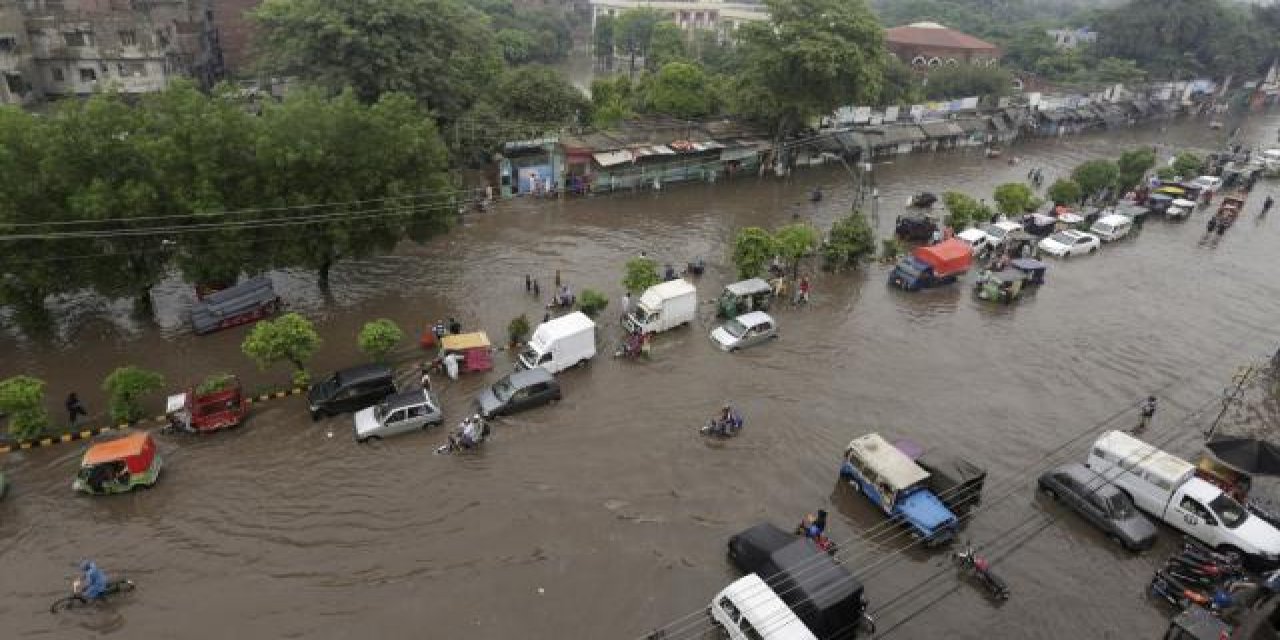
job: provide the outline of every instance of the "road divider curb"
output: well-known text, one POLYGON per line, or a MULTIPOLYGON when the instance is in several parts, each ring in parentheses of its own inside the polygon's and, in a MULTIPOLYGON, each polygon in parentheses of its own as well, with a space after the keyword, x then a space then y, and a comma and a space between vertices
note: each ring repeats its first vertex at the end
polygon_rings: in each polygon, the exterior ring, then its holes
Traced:
MULTIPOLYGON (((102 434, 128 429, 131 425, 127 423, 116 425, 84 429, 13 443, 0 444, 0 454, 6 454, 16 451, 32 449, 62 443, 86 440, 102 434)), ((294 387, 289 389, 266 392, 245 399, 250 405, 301 394, 307 390, 301 387, 294 387)), ((169 418, 165 415, 160 415, 150 418, 151 422, 159 424, 167 423, 169 418)))

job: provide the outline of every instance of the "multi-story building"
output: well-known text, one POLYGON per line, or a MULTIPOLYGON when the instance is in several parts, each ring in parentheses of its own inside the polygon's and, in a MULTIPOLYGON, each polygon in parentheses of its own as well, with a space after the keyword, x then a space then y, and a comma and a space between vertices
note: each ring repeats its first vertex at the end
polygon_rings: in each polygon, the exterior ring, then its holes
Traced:
POLYGON ((1052 29, 1045 32, 1052 38, 1056 47, 1062 49, 1073 49, 1079 46, 1096 42, 1098 34, 1086 27, 1087 28, 1067 29, 1052 29))
POLYGON ((920 70, 943 66, 955 66, 961 64, 980 66, 995 66, 999 62, 1000 50, 994 45, 969 35, 933 22, 920 22, 885 30, 886 47, 900 60, 920 70))
POLYGON ((682 28, 687 30, 702 29, 715 31, 725 37, 743 23, 768 19, 767 9, 763 4, 746 0, 731 2, 720 0, 590 0, 592 11, 592 33, 600 16, 616 16, 628 10, 646 8, 662 12, 682 28))
POLYGON ((220 44, 213 24, 209 0, 9 0, 0 5, 0 71, 6 79, 0 91, 0 103, 25 104, 45 99, 88 95, 108 88, 125 93, 144 93, 163 89, 174 77, 191 77, 202 86, 209 86, 224 75, 220 44))

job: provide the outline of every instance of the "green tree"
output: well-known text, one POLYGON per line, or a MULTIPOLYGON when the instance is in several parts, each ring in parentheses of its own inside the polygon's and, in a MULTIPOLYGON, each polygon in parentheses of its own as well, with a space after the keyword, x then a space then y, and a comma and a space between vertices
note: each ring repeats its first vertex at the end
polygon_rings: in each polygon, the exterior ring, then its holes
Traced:
POLYGON ((622 286, 627 292, 642 292, 652 286, 661 282, 661 277, 658 272, 657 262, 647 257, 638 257, 628 260, 625 265, 622 286))
POLYGON ((511 320, 508 326, 508 332, 509 344, 513 346, 518 345, 526 340, 530 332, 530 323, 527 315, 522 313, 511 320))
POLYGON ((349 86, 360 100, 371 104, 388 92, 410 93, 446 121, 462 114, 497 77, 502 63, 498 43, 483 14, 459 0, 380 0, 376 2, 351 2, 347 0, 266 0, 250 13, 257 25, 258 61, 267 71, 316 83, 336 93, 349 86))
POLYGON ((596 290, 587 288, 582 291, 578 301, 578 309, 588 316, 594 318, 607 307, 609 302, 608 297, 596 290))
POLYGON ((688 60, 684 29, 672 22, 664 21, 654 25, 650 37, 648 54, 646 58, 646 67, 650 70, 658 70, 671 63, 688 60))
POLYGON ((1005 183, 996 187, 993 197, 999 211, 1007 216, 1019 216, 1035 208, 1036 199, 1032 190, 1025 183, 1005 183))
POLYGON ((608 67, 611 67, 615 46, 615 18, 609 14, 596 17, 593 46, 595 55, 598 59, 603 59, 608 67))
POLYGON ((736 32, 744 71, 739 80, 741 108, 744 112, 770 122, 777 145, 811 118, 830 113, 840 106, 874 102, 881 91, 887 55, 884 47, 883 30, 863 0, 764 0, 770 16, 769 21, 744 23, 736 32))
POLYGON ((698 65, 681 62, 672 62, 663 66, 654 79, 649 89, 649 102, 655 111, 681 118, 695 118, 709 114, 712 110, 714 98, 708 77, 698 65))
POLYGON ((958 231, 972 225, 979 224, 990 219, 992 213, 989 207, 968 195, 957 192, 945 192, 942 197, 944 204, 949 212, 945 221, 947 225, 958 231))
POLYGON ((1117 184, 1121 190, 1133 188, 1141 182, 1144 176, 1155 164, 1156 160, 1155 153, 1148 147, 1133 149, 1123 152, 1117 160, 1118 174, 1117 184))
POLYGON ((1097 61, 1093 72, 1094 78, 1098 81, 1106 83, 1121 83, 1134 84, 1143 82, 1146 78, 1146 72, 1133 60, 1111 57, 1106 57, 1097 61))
POLYGON ((1199 175, 1204 165, 1203 159, 1193 153, 1185 151, 1176 154, 1174 161, 1171 167, 1176 175, 1185 178, 1190 178, 1199 175))
POLYGON ((561 73, 548 67, 537 65, 532 65, 510 70, 504 73, 495 88, 492 99, 505 119, 534 123, 541 128, 552 128, 558 124, 573 124, 580 117, 585 118, 591 113, 591 105, 586 96, 561 73))
POLYGON ((806 223, 796 223, 780 227, 773 235, 776 248, 778 253, 786 263, 793 277, 798 277, 800 263, 804 258, 814 254, 821 242, 821 234, 813 225, 806 223))
POLYGON ((1058 52, 1053 40, 1039 24, 1020 27, 1011 38, 1007 40, 1002 48, 1001 64, 1026 71, 1036 71, 1039 63, 1042 59, 1053 58, 1058 52))
POLYGON ((382 318, 367 323, 362 327, 358 335, 358 346, 361 351, 374 360, 382 362, 404 340, 404 332, 393 320, 382 318))
POLYGON ((256 324, 243 342, 240 349, 263 370, 280 362, 287 362, 294 367, 293 383, 301 387, 309 381, 309 375, 306 370, 306 363, 320 347, 322 342, 310 321, 296 313, 287 313, 273 320, 264 320, 256 324))
POLYGON ((537 43, 533 34, 517 29, 502 29, 497 32, 495 36, 504 58, 509 64, 518 65, 526 63, 532 60, 537 43))
POLYGON ((1079 165, 1072 171, 1072 178, 1080 187, 1085 199, 1099 196, 1104 190, 1114 189, 1119 175, 1119 169, 1115 162, 1107 160, 1092 160, 1079 165))
POLYGON ((115 368, 104 380, 101 388, 107 393, 109 414, 115 423, 132 423, 138 421, 147 414, 142 402, 143 398, 163 388, 165 379, 160 373, 130 365, 115 368))
POLYGON ((626 10, 618 15, 614 23, 614 44, 629 56, 629 73, 634 76, 635 70, 635 61, 638 56, 643 57, 647 56, 655 27, 665 18, 659 10, 646 7, 626 10))
POLYGON ((1211 0, 1131 0, 1102 14, 1097 24, 1099 35, 1096 47, 1100 56, 1132 60, 1155 78, 1187 79, 1202 74, 1253 73, 1268 62, 1268 53, 1275 50, 1275 36, 1244 7, 1211 0))
POLYGON ((971 65, 942 66, 929 72, 924 88, 925 97, 929 99, 943 99, 976 96, 1003 96, 1012 92, 1012 74, 1005 70, 997 67, 980 67, 971 65))
POLYGON ((1055 181, 1047 190, 1047 194, 1052 201, 1057 205, 1064 205, 1077 203, 1083 198, 1083 191, 1081 187, 1075 180, 1063 178, 1055 181))
POLYGON ((874 254, 875 248, 874 233, 862 212, 855 209, 851 214, 835 221, 822 248, 825 266, 831 269, 838 269, 847 266, 854 266, 874 254))
POLYGON ((732 259, 737 269, 739 279, 746 279, 760 276, 773 258, 779 254, 779 248, 774 236, 762 228, 756 227, 748 227, 739 231, 735 236, 732 259))
POLYGON ((20 375, 0 381, 0 410, 8 415, 8 432, 15 440, 30 440, 36 438, 50 423, 44 404, 44 381, 30 376, 20 375))

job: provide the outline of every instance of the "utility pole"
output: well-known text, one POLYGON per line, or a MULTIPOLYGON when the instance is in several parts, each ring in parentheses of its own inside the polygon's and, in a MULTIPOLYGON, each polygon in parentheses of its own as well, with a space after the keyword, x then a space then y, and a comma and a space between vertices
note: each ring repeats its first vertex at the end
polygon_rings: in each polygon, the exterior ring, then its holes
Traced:
POLYGON ((1231 405, 1239 402, 1244 390, 1245 384, 1250 380, 1256 369, 1255 365, 1250 365, 1238 371, 1233 378, 1234 386, 1224 390, 1222 408, 1204 435, 1206 441, 1211 439, 1224 416, 1231 405))

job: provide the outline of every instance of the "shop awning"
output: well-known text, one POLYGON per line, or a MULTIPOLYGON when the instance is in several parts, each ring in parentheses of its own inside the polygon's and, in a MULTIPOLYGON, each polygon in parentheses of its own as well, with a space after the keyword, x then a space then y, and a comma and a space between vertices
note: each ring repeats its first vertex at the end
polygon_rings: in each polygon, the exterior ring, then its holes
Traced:
POLYGON ((924 132, 919 126, 913 125, 899 125, 901 126, 887 127, 883 129, 883 135, 878 139, 874 139, 874 145, 880 147, 920 141, 928 139, 924 132))
POLYGON ((955 124, 967 134, 977 133, 986 131, 987 127, 986 121, 980 118, 974 118, 964 118, 956 120, 955 124))
POLYGON ((1038 113, 1041 118, 1047 121, 1056 123, 1063 119, 1067 115, 1061 111, 1040 111, 1038 113))
POLYGON ((1004 117, 999 114, 988 117, 988 120, 992 128, 998 132, 1003 132, 1008 130, 1009 128, 1004 117))
POLYGON ((964 135, 965 131, 951 122, 945 121, 937 121, 933 122, 924 122, 919 125, 928 138, 939 138, 954 137, 964 135))
POLYGON ((630 162, 635 158, 629 150, 623 149, 614 151, 600 152, 591 154, 595 161, 602 167, 609 167, 630 162))
POLYGON ((835 133, 834 138, 842 147, 845 151, 856 151, 868 146, 868 141, 866 136, 859 132, 849 131, 844 131, 835 133))

